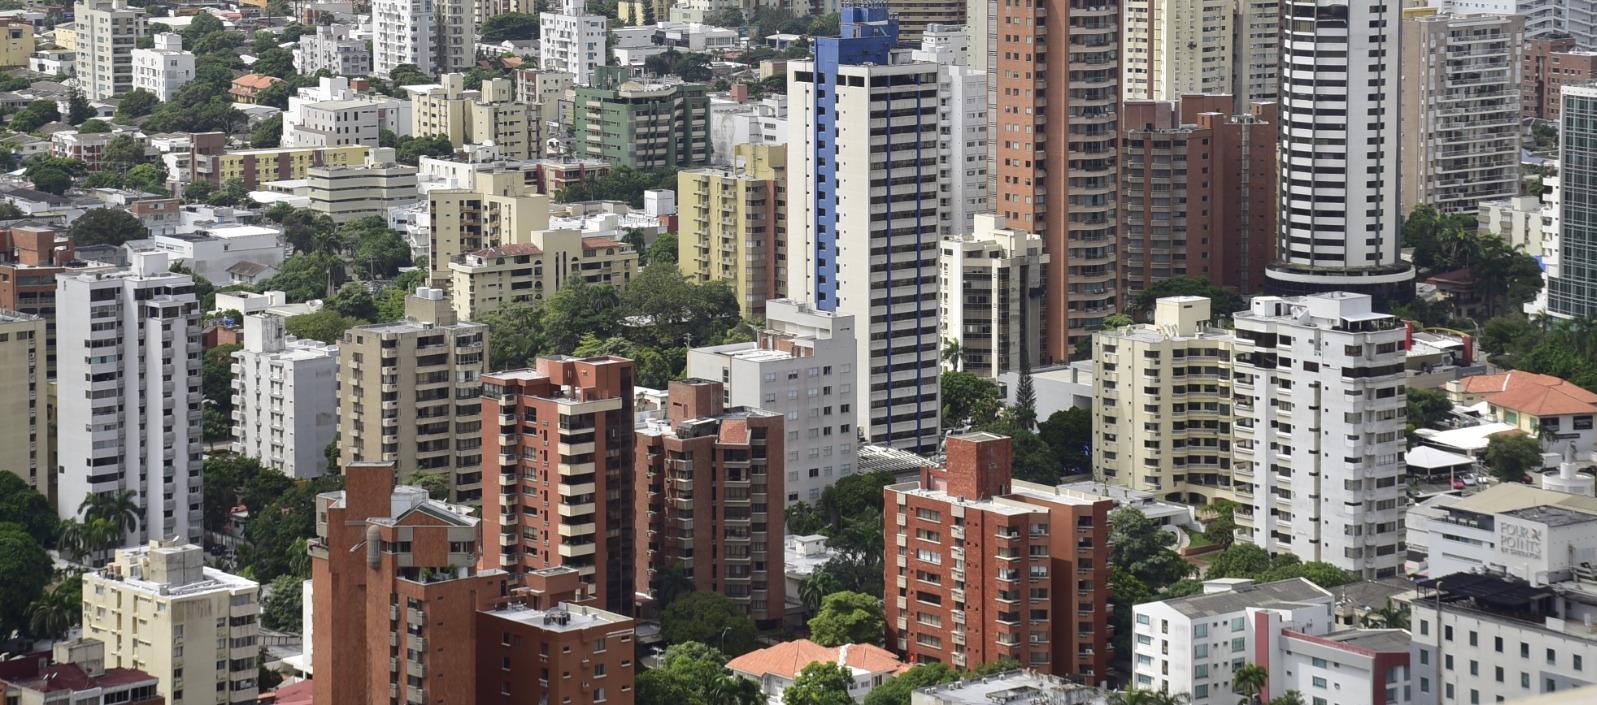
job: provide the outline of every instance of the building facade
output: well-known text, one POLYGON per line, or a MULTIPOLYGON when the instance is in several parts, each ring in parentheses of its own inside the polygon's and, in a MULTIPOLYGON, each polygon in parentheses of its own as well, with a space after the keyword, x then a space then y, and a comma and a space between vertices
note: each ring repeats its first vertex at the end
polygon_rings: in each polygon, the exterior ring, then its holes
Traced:
POLYGON ((555 71, 570 74, 576 86, 589 86, 595 78, 596 68, 606 65, 608 20, 603 15, 587 13, 585 0, 562 0, 559 11, 547 11, 540 13, 539 65, 543 71, 555 71))
POLYGON ((134 88, 133 53, 137 39, 145 34, 146 15, 144 9, 127 5, 125 0, 90 0, 75 4, 76 68, 77 76, 86 98, 93 100, 113 98, 134 88))
POLYGON ((670 382, 667 418, 648 422, 636 431, 636 498, 646 502, 648 520, 637 524, 637 576, 649 576, 649 587, 638 586, 652 597, 665 574, 680 575, 698 591, 723 594, 758 623, 781 624, 786 612, 783 535, 784 415, 749 407, 726 407, 722 382, 689 378, 670 382))
POLYGON ((1011 479, 1011 439, 986 432, 949 437, 946 467, 923 466, 919 481, 886 486, 885 534, 890 556, 885 566, 887 643, 909 663, 940 662, 965 670, 1006 657, 1039 671, 1095 683, 1106 675, 1111 657, 1107 616, 1110 499, 1011 479))
MULTIPOLYGON (((1124 55, 1121 66, 1123 95, 1126 101, 1175 101, 1190 95, 1229 95, 1233 94, 1234 58, 1242 50, 1231 43, 1237 39, 1234 24, 1244 19, 1236 6, 1246 4, 1221 0, 1127 0, 1124 4, 1124 55)), ((1128 116, 1127 129, 1137 123, 1128 116)))
POLYGON ((512 591, 512 601, 500 607, 479 612, 476 617, 477 690, 475 702, 481 705, 543 702, 577 705, 632 705, 635 701, 635 622, 632 618, 575 602, 580 584, 576 571, 568 568, 552 568, 528 573, 524 579, 525 586, 512 591))
POLYGON ((498 502, 484 505, 484 535, 498 537, 499 553, 484 553, 482 567, 502 568, 515 576, 560 565, 577 570, 581 580, 578 598, 610 611, 631 615, 638 587, 646 587, 648 576, 636 574, 636 556, 645 551, 637 543, 637 526, 648 516, 638 510, 638 484, 634 482, 633 399, 634 370, 630 359, 609 356, 592 358, 540 357, 537 368, 498 372, 483 377, 483 457, 498 460, 498 502), (553 439, 559 452, 549 453, 543 449, 553 439))
POLYGON ((371 50, 364 40, 353 37, 354 26, 343 24, 319 25, 313 35, 301 36, 293 51, 295 70, 304 75, 314 75, 324 69, 335 76, 365 76, 371 74, 373 65, 371 50))
POLYGON ((487 315, 507 307, 532 305, 545 300, 566 285, 579 279, 588 284, 624 288, 638 273, 638 253, 628 244, 605 238, 585 238, 579 230, 534 230, 527 242, 486 248, 456 257, 449 262, 451 301, 460 320, 481 320, 487 315))
POLYGON ((370 148, 365 146, 319 147, 286 147, 228 151, 218 146, 220 139, 213 143, 211 136, 221 137, 220 133, 203 133, 193 136, 196 144, 189 154, 192 171, 190 181, 203 181, 217 187, 230 179, 240 179, 247 189, 255 189, 263 182, 306 178, 309 169, 316 166, 359 166, 370 155, 370 148))
POLYGON ((685 373, 691 378, 718 380, 724 385, 726 406, 756 408, 785 416, 785 506, 800 502, 817 503, 823 491, 837 480, 855 473, 858 436, 855 386, 857 378, 855 350, 857 346, 853 316, 818 310, 794 300, 774 300, 768 303, 765 328, 756 341, 690 349, 685 373))
POLYGON ((451 265, 456 258, 485 249, 528 242, 532 233, 549 229, 549 197, 538 193, 526 184, 526 177, 520 170, 497 170, 474 172, 471 187, 432 190, 428 192, 430 278, 435 287, 449 286, 452 278, 451 265))
POLYGON ((412 134, 420 136, 441 135, 447 137, 454 146, 493 143, 496 155, 504 159, 530 159, 541 153, 537 139, 537 118, 533 106, 516 101, 513 82, 507 78, 494 78, 483 81, 480 89, 470 90, 465 89, 465 74, 451 73, 439 77, 440 84, 409 88, 412 104, 412 134))
POLYGON ((929 24, 922 34, 920 48, 911 52, 912 60, 939 64, 940 120, 944 133, 939 145, 939 186, 941 197, 947 204, 941 213, 941 234, 945 236, 969 233, 975 226, 974 215, 990 210, 988 159, 989 119, 986 71, 971 65, 969 31, 963 26, 929 24))
POLYGON ((919 166, 940 160, 941 116, 937 103, 940 70, 936 63, 896 61, 892 51, 898 39, 897 24, 881 6, 844 8, 840 37, 818 37, 815 62, 788 62, 791 138, 788 147, 788 296, 823 310, 852 316, 862 334, 855 365, 860 375, 856 401, 863 436, 870 442, 930 453, 939 442, 937 245, 941 222, 940 173, 919 166), (820 76, 840 77, 834 89, 822 87, 820 76), (869 198, 846 199, 844 194, 869 194, 869 198), (891 110, 891 118, 876 117, 881 110, 891 110))
POLYGON ((405 64, 414 65, 423 75, 434 76, 469 69, 475 63, 475 32, 474 3, 470 0, 375 0, 371 7, 372 31, 372 69, 379 77, 388 78, 395 67, 405 64))
POLYGON ((1573 85, 1565 84, 1562 88, 1562 104, 1559 149, 1560 160, 1558 218, 1562 227, 1558 230, 1557 275, 1546 276, 1547 313, 1560 318, 1584 317, 1597 312, 1597 220, 1597 213, 1583 205, 1597 192, 1597 167, 1589 159, 1597 133, 1597 127, 1590 122, 1597 113, 1597 85, 1587 84, 1573 85))
POLYGON ((117 550, 115 560, 100 570, 83 574, 83 636, 103 642, 105 665, 140 670, 157 678, 156 692, 171 705, 244 705, 258 700, 259 613, 258 583, 205 566, 205 550, 181 539, 149 541, 147 545, 117 550))
POLYGON ((295 339, 284 332, 284 319, 271 314, 258 313, 245 316, 243 349, 233 353, 233 451, 294 478, 314 478, 328 471, 325 451, 337 433, 338 348, 318 341, 295 339))
POLYGON ((682 82, 674 77, 651 79, 630 79, 624 67, 599 67, 591 85, 579 85, 574 91, 572 126, 575 157, 605 160, 615 166, 625 166, 641 170, 667 169, 704 165, 710 162, 709 103, 706 85, 682 82))
POLYGON ((154 46, 149 49, 134 49, 131 54, 133 71, 132 88, 152 93, 162 102, 171 101, 182 87, 195 78, 195 54, 183 50, 182 35, 174 33, 158 33, 154 35, 154 46))
POLYGON ((420 473, 439 473, 448 478, 452 501, 475 505, 482 503, 484 488, 482 467, 480 377, 488 361, 488 326, 457 320, 442 290, 422 288, 407 298, 405 320, 351 328, 339 344, 339 434, 342 465, 362 461, 391 463, 403 480, 420 473))
POLYGON ((386 217, 388 209, 416 202, 421 198, 417 186, 417 168, 396 163, 393 148, 376 148, 361 166, 313 167, 307 170, 307 193, 310 209, 328 216, 337 224, 368 217, 386 217))
POLYGON ((60 517, 75 517, 88 496, 133 492, 140 512, 140 524, 124 538, 127 546, 151 537, 178 537, 194 543, 201 540, 201 355, 199 306, 190 275, 171 273, 165 253, 133 253, 131 269, 109 272, 66 273, 57 276, 57 346, 59 358, 72 361, 71 373, 58 377, 58 417, 74 421, 58 424, 56 444, 58 459, 56 503, 60 517))
POLYGON ((1246 114, 1231 114, 1232 98, 1226 95, 1186 95, 1173 102, 1127 101, 1122 105, 1125 132, 1121 143, 1119 277, 1121 295, 1129 301, 1161 280, 1177 277, 1197 277, 1222 287, 1249 293, 1263 288, 1266 268, 1274 257, 1277 209, 1274 175, 1278 124, 1275 104, 1254 104, 1246 114))
POLYGON ((786 145, 737 144, 732 167, 683 170, 676 176, 679 213, 677 261, 685 277, 695 282, 726 281, 734 290, 742 316, 757 318, 764 314, 767 300, 783 298, 787 286, 785 197, 787 184, 786 145))
POLYGON ((1528 40, 1523 44, 1524 65, 1522 75, 1522 114, 1524 118, 1558 121, 1561 108, 1561 88, 1564 83, 1575 83, 1592 80, 1597 74, 1597 52, 1577 50, 1572 36, 1552 36, 1528 40))
POLYGON ((51 451, 53 430, 49 416, 50 391, 47 370, 47 340, 45 320, 36 315, 0 309, 0 468, 17 476, 47 498, 52 497, 55 473, 51 451))
POLYGON ((1514 197, 1520 193, 1520 170, 1524 18, 1510 15, 1440 15, 1412 8, 1403 15, 1402 63, 1401 172, 1403 176, 1400 209, 1405 214, 1424 203, 1443 213, 1476 213, 1483 201, 1514 197))
POLYGON ((939 307, 941 338, 957 343, 960 354, 958 369, 992 378, 1041 360, 1043 292, 1049 258, 1043 251, 1042 238, 1034 234, 1005 228, 996 214, 975 214, 974 232, 942 240, 939 267, 939 307))

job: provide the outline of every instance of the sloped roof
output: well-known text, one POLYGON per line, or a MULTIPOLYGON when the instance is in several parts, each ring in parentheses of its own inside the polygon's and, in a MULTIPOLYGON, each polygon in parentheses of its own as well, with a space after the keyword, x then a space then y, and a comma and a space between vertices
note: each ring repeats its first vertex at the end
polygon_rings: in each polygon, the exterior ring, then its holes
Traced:
POLYGON ((825 647, 807 639, 798 639, 748 653, 731 660, 726 666, 731 670, 757 678, 772 675, 791 680, 805 667, 816 662, 839 663, 868 673, 896 673, 908 668, 890 652, 874 645, 854 644, 837 647, 825 647))
POLYGON ((239 77, 233 80, 233 85, 239 87, 253 88, 258 90, 266 88, 276 83, 283 82, 278 78, 262 74, 250 73, 239 77))
POLYGON ((1597 395, 1566 380, 1553 376, 1518 371, 1506 373, 1502 390, 1484 398, 1490 404, 1534 416, 1551 416, 1597 412, 1597 395))

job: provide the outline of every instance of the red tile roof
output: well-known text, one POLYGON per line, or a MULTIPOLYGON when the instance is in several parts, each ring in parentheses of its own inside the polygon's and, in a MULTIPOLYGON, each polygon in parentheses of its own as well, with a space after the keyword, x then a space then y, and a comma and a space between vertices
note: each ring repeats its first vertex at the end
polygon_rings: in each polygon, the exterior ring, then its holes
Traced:
POLYGON ((748 653, 731 660, 727 665, 729 669, 755 677, 773 675, 792 680, 804 667, 816 662, 840 663, 871 673, 896 673, 909 668, 890 652, 872 645, 854 644, 841 647, 825 647, 807 639, 798 639, 748 653))
POLYGON ((1597 413, 1597 395, 1568 381, 1553 376, 1517 371, 1506 373, 1502 391, 1485 397, 1485 401, 1492 405, 1537 417, 1597 413))
POLYGON ((248 88, 252 88, 258 90, 264 89, 274 84, 283 82, 282 79, 262 74, 251 73, 239 77, 233 80, 233 85, 237 87, 248 88))
POLYGON ((293 684, 280 687, 269 693, 262 694, 259 702, 277 705, 312 705, 313 699, 314 683, 309 680, 303 680, 293 684))
POLYGON ((516 256, 525 255, 537 255, 542 254, 542 250, 534 244, 510 244, 496 247, 486 248, 475 251, 473 255, 483 257, 516 256))
POLYGON ((604 248, 612 248, 627 247, 626 243, 606 238, 582 238, 582 246, 584 250, 592 250, 604 248))

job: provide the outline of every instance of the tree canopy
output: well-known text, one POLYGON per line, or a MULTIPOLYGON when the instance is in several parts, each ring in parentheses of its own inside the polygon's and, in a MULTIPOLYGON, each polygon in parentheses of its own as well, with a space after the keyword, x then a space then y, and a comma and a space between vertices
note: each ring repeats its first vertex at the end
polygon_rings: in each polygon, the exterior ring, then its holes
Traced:
POLYGON ((43 595, 53 573, 52 561, 39 542, 22 525, 8 522, 0 524, 0 575, 7 576, 0 584, 0 635, 6 636, 28 629, 30 620, 29 607, 43 595))
POLYGON ((715 646, 725 654, 740 655, 756 648, 757 628, 752 618, 725 596, 717 593, 695 592, 676 599, 663 613, 661 619, 661 636, 669 645, 693 641, 715 646))
POLYGON ((820 610, 808 623, 811 633, 811 640, 823 646, 835 647, 850 644, 876 644, 881 640, 885 627, 882 603, 879 597, 857 592, 838 591, 824 597, 820 610))
POLYGON ((125 210, 117 208, 96 208, 87 211, 71 224, 67 234, 78 247, 90 245, 120 245, 129 240, 149 238, 149 231, 138 218, 125 210))
POLYGON ((1524 482, 1525 477, 1542 469, 1542 446, 1536 439, 1522 433, 1501 433, 1490 437, 1483 459, 1491 475, 1502 482, 1524 482))
POLYGON ((480 29, 480 41, 486 43, 499 43, 509 40, 528 40, 538 38, 540 29, 539 18, 536 14, 511 12, 493 16, 482 22, 480 29))

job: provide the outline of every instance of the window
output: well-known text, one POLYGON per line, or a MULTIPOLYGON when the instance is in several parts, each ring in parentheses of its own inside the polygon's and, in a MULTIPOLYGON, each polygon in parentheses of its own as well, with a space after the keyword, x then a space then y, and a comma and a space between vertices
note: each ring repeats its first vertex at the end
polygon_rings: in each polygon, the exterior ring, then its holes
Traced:
POLYGON ((1522 672, 1520 679, 1520 686, 1523 688, 1530 688, 1530 674, 1522 672))
POLYGON ((1328 667, 1328 663, 1326 659, 1316 657, 1311 659, 1312 667, 1320 668, 1324 668, 1328 667))
POLYGON ((1236 638, 1231 641, 1231 651, 1234 653, 1242 652, 1244 649, 1244 644, 1245 640, 1242 638, 1236 638))
POLYGON ((1194 679, 1206 679, 1208 676, 1208 664, 1197 664, 1193 666, 1193 675, 1194 679))
POLYGON ((1453 641, 1453 628, 1450 624, 1446 626, 1444 626, 1443 637, 1445 641, 1453 641))
POLYGON ((1194 658, 1197 659, 1207 658, 1208 654, 1208 644, 1199 644, 1194 647, 1194 658))
POLYGON ((1520 657, 1526 659, 1530 658, 1530 651, 1528 643, 1522 642, 1520 645, 1520 657))
POLYGON ((1199 684, 1194 686, 1193 693, 1193 699, 1203 699, 1208 697, 1209 686, 1206 684, 1199 684))
POLYGON ((1547 665, 1556 665, 1556 652, 1552 649, 1546 649, 1545 658, 1547 665))
POLYGON ((1444 656, 1444 670, 1453 670, 1453 655, 1448 654, 1444 656))
POLYGON ((1583 657, 1579 654, 1574 654, 1572 657, 1572 666, 1573 670, 1579 671, 1583 670, 1583 657))
POLYGON ((1479 676, 1479 666, 1478 661, 1472 659, 1469 662, 1469 671, 1471 676, 1479 676))
POLYGON ((1470 646, 1478 646, 1478 635, 1476 631, 1472 630, 1468 632, 1468 640, 1470 646))
POLYGON ((1327 682, 1325 678, 1317 676, 1312 678, 1311 682, 1313 687, 1323 689, 1327 687, 1327 682))
POLYGON ((1494 637, 1494 648, 1497 653, 1503 653, 1504 647, 1504 643, 1502 637, 1494 637))
POLYGON ((1429 665, 1430 660, 1429 657, 1429 651, 1425 649, 1419 649, 1419 661, 1421 665, 1429 665))
POLYGON ((1151 645, 1151 637, 1147 635, 1137 635, 1136 639, 1139 645, 1151 645))
POLYGON ((1194 626, 1193 635, 1196 638, 1206 638, 1208 635, 1208 625, 1204 623, 1200 623, 1194 626))
POLYGON ((1146 614, 1138 614, 1136 617, 1137 624, 1147 625, 1150 624, 1150 617, 1146 614))
POLYGON ((1504 669, 1500 666, 1494 668, 1494 674, 1496 682, 1504 682, 1504 669))
POLYGON ((1243 630, 1245 621, 1243 617, 1237 617, 1232 619, 1231 624, 1231 631, 1235 632, 1239 632, 1243 630))

